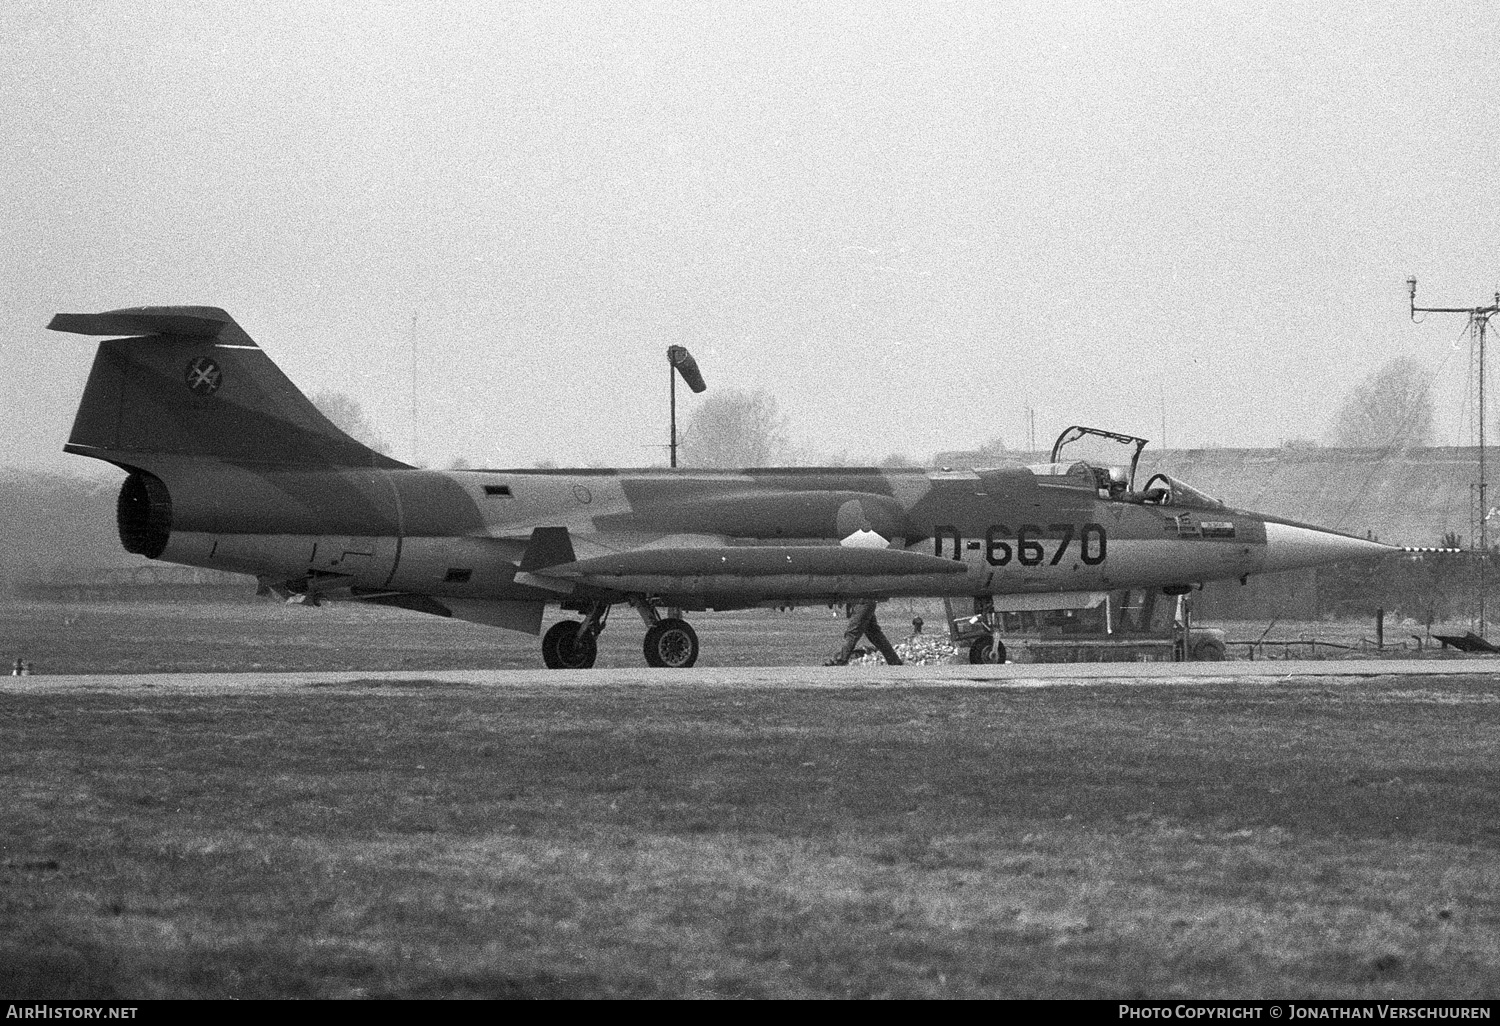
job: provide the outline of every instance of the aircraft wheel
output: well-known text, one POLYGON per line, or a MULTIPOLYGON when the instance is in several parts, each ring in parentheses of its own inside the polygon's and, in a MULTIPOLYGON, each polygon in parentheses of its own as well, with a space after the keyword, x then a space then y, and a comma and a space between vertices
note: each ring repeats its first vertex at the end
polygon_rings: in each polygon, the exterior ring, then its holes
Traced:
POLYGON ((579 639, 578 630, 581 625, 580 621, 566 620, 556 624, 546 632, 542 640, 542 652, 544 663, 548 668, 581 669, 590 668, 594 665, 597 655, 597 640, 590 635, 579 639))
POLYGON ((685 621, 675 618, 667 618, 653 625, 647 630, 644 641, 644 653, 647 664, 653 667, 685 668, 693 666, 699 654, 699 641, 693 628, 685 621))
POLYGON ((1004 663, 1006 659, 1006 649, 1003 643, 998 643, 998 651, 992 654, 992 638, 984 637, 976 640, 971 644, 969 651, 969 662, 973 664, 1004 663))

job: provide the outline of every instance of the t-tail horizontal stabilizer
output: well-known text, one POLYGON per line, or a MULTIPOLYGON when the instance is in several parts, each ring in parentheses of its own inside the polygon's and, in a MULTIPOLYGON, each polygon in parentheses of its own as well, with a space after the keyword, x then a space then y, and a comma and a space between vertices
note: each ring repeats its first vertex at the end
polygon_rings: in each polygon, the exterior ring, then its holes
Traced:
POLYGON ((65 450, 153 473, 184 458, 200 458, 273 467, 407 469, 406 465, 368 447, 337 427, 285 376, 228 313, 215 307, 184 306, 128 308, 97 313, 61 313, 50 320, 50 330, 110 338, 100 344, 65 450))
POLYGON ((48 324, 50 330, 93 336, 134 337, 164 336, 186 339, 216 340, 222 344, 256 347, 254 342, 224 310, 212 307, 140 307, 123 309, 94 314, 56 314, 48 324))

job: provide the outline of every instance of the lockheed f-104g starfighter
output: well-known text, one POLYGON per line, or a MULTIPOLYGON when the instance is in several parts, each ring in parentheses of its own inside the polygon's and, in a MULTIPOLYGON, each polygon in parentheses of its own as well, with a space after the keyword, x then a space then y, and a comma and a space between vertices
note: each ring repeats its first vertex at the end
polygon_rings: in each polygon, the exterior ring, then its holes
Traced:
POLYGON ((1136 491, 1133 468, 1142 440, 1081 428, 1064 433, 1048 465, 967 469, 852 468, 561 470, 430 470, 410 466, 370 449, 331 424, 227 313, 217 308, 174 306, 55 316, 51 329, 110 338, 100 344, 65 451, 108 461, 126 472, 116 513, 123 547, 151 559, 254 575, 265 588, 308 602, 341 597, 539 634, 549 604, 579 615, 554 624, 541 639, 546 666, 580 668, 594 664, 597 638, 614 606, 633 606, 645 623, 645 661, 652 666, 689 667, 698 659, 699 641, 683 612, 822 604, 903 596, 974 598, 1100 591, 1151 586, 1178 593, 1200 582, 1315 565, 1393 551, 1368 540, 1229 507, 1161 474, 1136 491), (1064 444, 1090 435, 1137 444, 1128 468, 1063 459, 1064 444))

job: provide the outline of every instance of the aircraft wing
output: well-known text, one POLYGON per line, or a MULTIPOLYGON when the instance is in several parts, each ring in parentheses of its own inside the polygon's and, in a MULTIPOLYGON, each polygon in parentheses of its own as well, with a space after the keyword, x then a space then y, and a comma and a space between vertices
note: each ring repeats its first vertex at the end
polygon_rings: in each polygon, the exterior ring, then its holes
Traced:
POLYGON ((963 574, 968 567, 957 560, 903 550, 826 546, 725 546, 707 547, 641 549, 549 566, 538 573, 565 579, 608 576, 727 576, 760 577, 791 575, 861 577, 894 576, 913 574, 963 574))

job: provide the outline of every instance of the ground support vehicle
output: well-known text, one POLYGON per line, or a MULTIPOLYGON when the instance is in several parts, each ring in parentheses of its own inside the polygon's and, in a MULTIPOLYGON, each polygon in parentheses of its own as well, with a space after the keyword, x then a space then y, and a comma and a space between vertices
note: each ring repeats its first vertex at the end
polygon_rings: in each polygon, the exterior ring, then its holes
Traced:
POLYGON ((1220 629, 1196 627, 1192 622, 1190 594, 1163 594, 1159 588, 1049 595, 983 597, 970 601, 945 599, 951 641, 960 658, 974 664, 1008 662, 1222 661, 1226 656, 1225 634, 1220 629))

